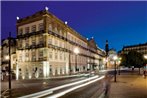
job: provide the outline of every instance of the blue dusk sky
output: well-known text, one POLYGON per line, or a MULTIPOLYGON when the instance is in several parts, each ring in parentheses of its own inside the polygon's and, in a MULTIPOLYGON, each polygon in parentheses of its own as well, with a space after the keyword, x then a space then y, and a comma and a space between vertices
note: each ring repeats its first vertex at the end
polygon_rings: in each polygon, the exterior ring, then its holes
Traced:
POLYGON ((12 32, 12 36, 16 38, 16 16, 18 16, 21 18, 31 15, 36 12, 42 10, 44 10, 45 6, 49 7, 49 11, 63 21, 68 21, 68 25, 85 37, 89 38, 93 36, 96 42, 100 48, 104 49, 105 47, 105 41, 108 40, 110 49, 111 48, 118 50, 116 51, 121 50, 124 45, 132 45, 147 42, 147 3, 146 1, 142 2, 136 1, 124 1, 126 2, 118 1, 92 1, 94 2, 88 1, 89 2, 81 1, 83 2, 75 1, 69 1, 71 2, 64 1, 60 2, 58 1, 54 2, 48 1, 44 2, 40 1, 10 1, 5 1, 1 2, 1 35, 2 39, 7 38, 9 32, 12 32))

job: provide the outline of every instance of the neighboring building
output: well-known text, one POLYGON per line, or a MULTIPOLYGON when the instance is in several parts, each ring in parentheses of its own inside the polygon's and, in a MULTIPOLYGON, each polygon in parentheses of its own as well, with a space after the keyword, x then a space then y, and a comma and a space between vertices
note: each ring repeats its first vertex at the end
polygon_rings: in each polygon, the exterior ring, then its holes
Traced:
POLYGON ((124 46, 120 54, 128 54, 128 52, 134 50, 132 51, 136 51, 144 55, 147 54, 147 41, 146 43, 133 45, 128 46, 124 46))
POLYGON ((102 60, 105 55, 105 52, 97 47, 96 42, 95 44, 94 39, 88 40, 75 31, 67 25, 67 22, 64 23, 55 16, 46 10, 43 10, 25 18, 24 18, 17 20, 17 39, 18 39, 16 55, 17 55, 17 59, 16 74, 17 78, 31 78, 46 77, 60 75, 73 74, 79 72, 84 72, 88 70, 92 70, 96 68, 101 64, 102 64, 102 60), (73 52, 75 48, 79 48, 79 54, 77 55, 73 52), (77 62, 77 67, 76 65, 77 62))
POLYGON ((88 47, 88 55, 87 53, 88 57, 87 59, 89 60, 87 60, 88 62, 87 61, 88 67, 88 68, 92 69, 90 70, 99 69, 103 69, 101 68, 103 65, 103 58, 104 58, 106 54, 105 51, 99 48, 94 40, 94 38, 90 38, 92 39, 88 40, 87 49, 88 47))
POLYGON ((12 71, 15 71, 16 70, 15 66, 16 68, 16 39, 14 38, 7 38, 7 39, 2 40, 1 45, 2 45, 1 48, 1 67, 3 72, 8 72, 9 62, 9 39, 10 39, 10 47, 11 61, 11 67, 12 71))
POLYGON ((0 48, 0 68, 1 66, 1 62, 2 64, 1 58, 2 54, 1 56, 1 45, 0 48))
POLYGON ((116 50, 112 48, 113 49, 109 49, 107 59, 104 59, 105 64, 107 64, 107 68, 110 69, 114 68, 114 62, 113 58, 116 54, 117 56, 117 54, 116 50))

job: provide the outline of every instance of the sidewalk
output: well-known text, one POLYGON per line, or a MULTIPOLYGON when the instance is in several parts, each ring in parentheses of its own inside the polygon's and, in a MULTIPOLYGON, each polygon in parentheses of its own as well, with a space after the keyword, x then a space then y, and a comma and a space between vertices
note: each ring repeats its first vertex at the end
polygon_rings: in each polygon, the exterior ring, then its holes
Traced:
POLYGON ((117 80, 116 84, 114 81, 113 83, 114 79, 111 80, 111 86, 109 94, 109 98, 147 98, 147 77, 145 80, 144 77, 142 75, 138 75, 138 72, 134 72, 134 74, 130 73, 121 73, 121 75, 117 75, 117 80))

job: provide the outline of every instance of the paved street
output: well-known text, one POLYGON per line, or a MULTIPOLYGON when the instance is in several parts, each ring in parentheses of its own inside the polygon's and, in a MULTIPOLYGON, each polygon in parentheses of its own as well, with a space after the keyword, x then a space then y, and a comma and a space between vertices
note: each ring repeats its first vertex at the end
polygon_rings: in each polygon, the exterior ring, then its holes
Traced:
POLYGON ((130 73, 129 75, 128 73, 122 74, 119 76, 117 76, 117 83, 114 83, 112 80, 111 85, 110 94, 110 98, 147 98, 147 77, 145 80, 142 75, 138 75, 138 72, 133 73, 135 74, 130 73))
MULTIPOLYGON (((55 87, 60 88, 60 86, 66 84, 73 83, 87 79, 92 78, 90 77, 71 77, 73 78, 55 79, 41 79, 37 80, 33 79, 34 80, 29 80, 13 81, 13 87, 16 87, 12 91, 13 98, 24 95, 26 95, 44 90, 50 90, 50 89, 54 92, 50 92, 52 93, 44 96, 44 97, 51 98, 53 98, 54 95, 58 95, 62 94, 59 98, 98 98, 106 98, 104 95, 104 87, 103 82, 104 84, 104 79, 99 79, 101 80, 96 81, 85 86, 80 87, 69 92, 68 93, 65 93, 68 89, 69 90, 77 86, 83 85, 96 79, 92 79, 86 82, 82 82, 79 84, 73 85, 66 87, 61 88, 62 89, 57 89, 55 87), (54 88, 57 90, 53 90, 54 88), (14 85, 15 84, 17 85, 14 85)), ((138 71, 137 70, 133 72, 129 70, 123 70, 122 72, 121 70, 121 75, 117 75, 117 82, 115 83, 113 79, 113 78, 110 77, 111 83, 109 94, 109 98, 147 98, 147 77, 145 80, 142 75, 138 75, 138 71)), ((111 76, 113 75, 113 71, 108 71, 109 75, 111 76)), ((101 74, 102 75, 98 77, 100 77, 103 75, 101 74)), ((4 86, 3 84, 2 87, 4 86)), ((28 98, 27 96, 26 98, 28 98)), ((41 98, 43 98, 42 96, 41 98)))
MULTIPOLYGON (((115 83, 113 78, 111 81, 111 85, 109 93, 109 97, 110 98, 147 98, 147 77, 145 80, 144 77, 141 75, 139 75, 137 70, 133 72, 131 71, 122 71, 124 72, 120 74, 122 75, 117 75, 117 82, 115 83)), ((105 97, 104 94, 105 93, 102 93, 99 98, 108 98, 108 97, 105 97)))
MULTIPOLYGON (((76 77, 66 78, 50 79, 40 79, 24 80, 12 81, 12 95, 13 97, 25 95, 33 93, 44 90, 55 87, 65 84, 73 82, 82 80, 88 77, 84 77, 80 76, 82 77, 76 77)), ((8 82, 2 82, 1 85, 2 91, 7 89, 8 87, 8 82)))
POLYGON ((76 98, 74 97, 79 98, 95 98, 99 96, 103 90, 103 79, 101 80, 96 82, 81 88, 67 94, 59 98, 76 98))

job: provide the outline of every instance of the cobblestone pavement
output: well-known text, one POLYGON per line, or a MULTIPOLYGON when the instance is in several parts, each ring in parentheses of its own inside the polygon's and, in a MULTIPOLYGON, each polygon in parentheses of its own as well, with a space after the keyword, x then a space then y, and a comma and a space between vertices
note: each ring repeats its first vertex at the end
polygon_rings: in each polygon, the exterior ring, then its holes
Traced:
POLYGON ((133 73, 132 72, 130 73, 121 73, 121 75, 117 75, 117 80, 116 84, 115 81, 114 83, 112 78, 111 82, 111 86, 109 94, 109 98, 147 98, 147 77, 145 80, 143 76, 144 75, 139 75, 137 71, 133 73))

